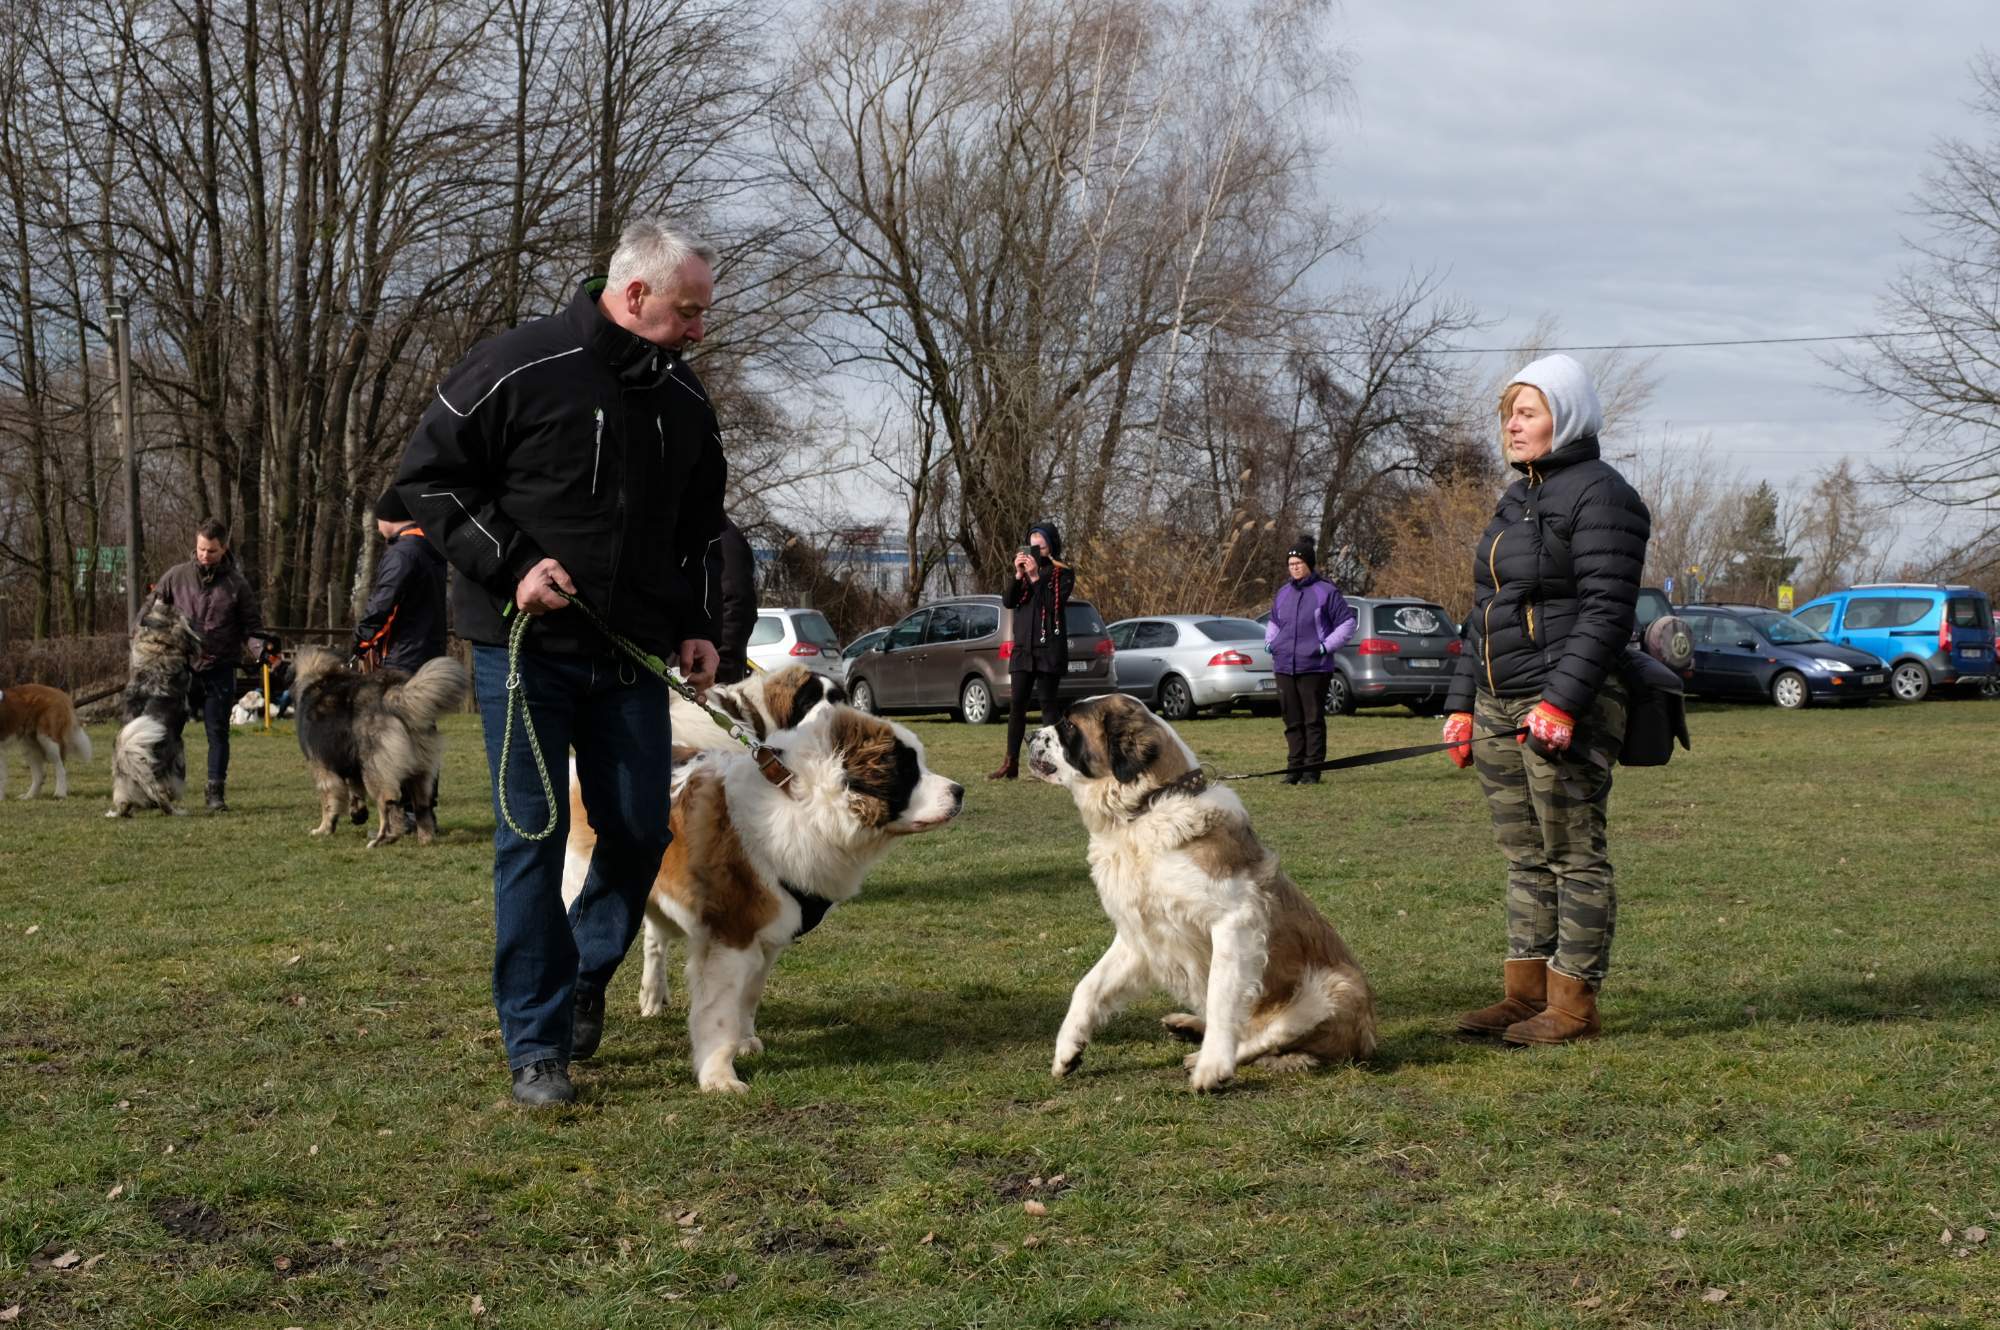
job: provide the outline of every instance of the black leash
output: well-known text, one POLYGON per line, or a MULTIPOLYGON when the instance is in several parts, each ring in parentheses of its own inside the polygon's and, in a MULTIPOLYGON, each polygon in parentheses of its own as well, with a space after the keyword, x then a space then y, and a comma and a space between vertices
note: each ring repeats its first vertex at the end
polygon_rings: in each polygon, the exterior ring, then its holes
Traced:
POLYGON ((1525 726, 1505 732, 1478 736, 1464 741, 1435 743, 1380 750, 1333 759, 1319 763, 1255 773, 1217 775, 1212 778, 1219 781, 1234 781, 1313 772, 1349 769, 1387 763, 1445 751, 1476 743, 1505 739, 1516 739, 1529 733, 1525 726))

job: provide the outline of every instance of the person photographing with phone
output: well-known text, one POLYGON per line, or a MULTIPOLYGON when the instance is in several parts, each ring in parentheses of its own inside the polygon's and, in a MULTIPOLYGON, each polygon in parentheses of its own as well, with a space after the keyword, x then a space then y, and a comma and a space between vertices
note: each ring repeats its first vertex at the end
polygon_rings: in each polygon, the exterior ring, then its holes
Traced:
POLYGON ((1039 697, 1043 724, 1054 724, 1058 709, 1058 687, 1068 668, 1067 607, 1074 594, 1075 570, 1060 560, 1063 540, 1054 522, 1042 521, 1030 527, 1026 543, 1017 548, 1011 565, 1012 578, 1002 604, 1013 612, 1010 667, 1011 700, 1005 761, 987 777, 991 780, 1017 779, 1019 753, 1025 734, 1029 696, 1039 697))

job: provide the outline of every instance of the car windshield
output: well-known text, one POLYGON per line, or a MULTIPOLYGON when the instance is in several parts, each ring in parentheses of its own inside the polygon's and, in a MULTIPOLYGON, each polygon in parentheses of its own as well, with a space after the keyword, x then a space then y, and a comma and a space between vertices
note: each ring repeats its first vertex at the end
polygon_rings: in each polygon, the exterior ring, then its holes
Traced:
POLYGON ((1773 645, 1800 645, 1824 640, 1799 620, 1789 615, 1773 612, 1745 615, 1746 620, 1773 645))
POLYGON ((1220 642, 1241 641, 1262 641, 1264 636, 1264 626, 1247 618, 1218 618, 1200 621, 1196 625, 1199 631, 1212 641, 1220 642))
POLYGON ((817 611, 792 614, 793 625, 800 639, 817 645, 838 648, 839 640, 826 619, 817 611))

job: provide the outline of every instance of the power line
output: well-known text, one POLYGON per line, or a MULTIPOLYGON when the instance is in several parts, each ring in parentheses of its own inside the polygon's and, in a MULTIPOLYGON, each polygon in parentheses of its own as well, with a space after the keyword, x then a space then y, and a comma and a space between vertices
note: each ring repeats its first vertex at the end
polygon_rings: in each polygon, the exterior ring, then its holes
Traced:
POLYGON ((1669 342, 1580 345, 1567 346, 1461 347, 1442 348, 1451 354, 1485 354, 1584 351, 1610 351, 1752 346, 1861 341, 1929 335, 1918 331, 1903 331, 1814 336, 1685 341, 1669 342))

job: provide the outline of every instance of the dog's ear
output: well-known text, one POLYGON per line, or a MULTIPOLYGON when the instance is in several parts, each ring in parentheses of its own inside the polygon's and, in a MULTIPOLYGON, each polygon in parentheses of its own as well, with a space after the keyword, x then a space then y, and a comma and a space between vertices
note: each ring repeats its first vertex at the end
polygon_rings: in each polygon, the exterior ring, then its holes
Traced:
POLYGON ((1130 784, 1140 779, 1160 756, 1162 749, 1156 726, 1146 713, 1121 706, 1107 710, 1101 719, 1105 745, 1114 778, 1121 784, 1130 784))
POLYGON ((827 698, 827 688, 819 675, 811 674, 793 693, 789 708, 781 728, 794 728, 801 724, 814 708, 827 698))
POLYGON ((1088 714, 1072 705, 1065 707, 1056 727, 1057 734, 1068 766, 1082 777, 1091 778, 1102 775, 1094 762, 1085 728, 1079 721, 1088 714))

